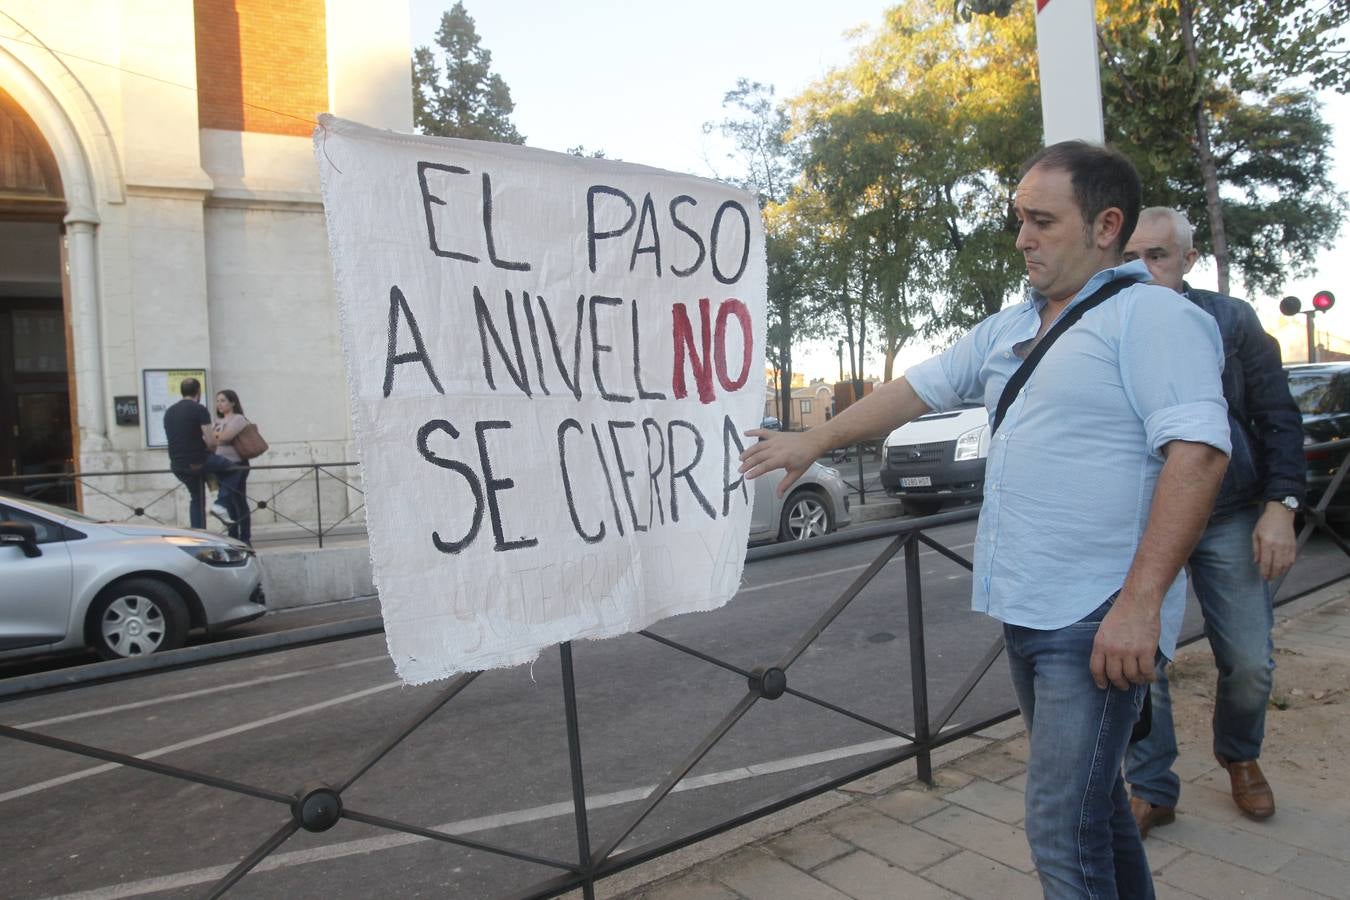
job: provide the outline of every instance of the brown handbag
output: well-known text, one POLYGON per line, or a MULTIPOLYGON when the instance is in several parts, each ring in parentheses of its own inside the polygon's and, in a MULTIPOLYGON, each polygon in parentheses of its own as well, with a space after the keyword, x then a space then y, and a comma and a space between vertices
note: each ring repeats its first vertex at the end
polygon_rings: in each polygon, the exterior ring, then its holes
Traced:
POLYGON ((266 452, 269 448, 268 443, 262 436, 254 423, 248 422, 236 435, 230 444, 242 460, 250 460, 266 452))

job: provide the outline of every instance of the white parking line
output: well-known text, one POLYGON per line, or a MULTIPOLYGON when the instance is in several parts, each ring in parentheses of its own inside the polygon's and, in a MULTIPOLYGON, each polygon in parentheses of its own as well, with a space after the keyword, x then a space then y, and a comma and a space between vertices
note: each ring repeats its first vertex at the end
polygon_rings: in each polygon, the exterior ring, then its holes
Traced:
MULTIPOLYGON (((830 750, 745 766, 685 779, 676 785, 672 793, 700 789, 902 747, 910 743, 904 739, 892 737, 830 750)), ((252 872, 264 872, 396 848, 429 841, 424 837, 402 833, 392 833, 384 836, 338 843, 311 849, 273 854, 258 865, 252 872)), ((233 868, 232 863, 126 883, 111 885, 48 900, 115 900, 163 891, 176 890, 219 880, 233 868)), ((446 823, 432 828, 454 835, 463 835, 573 814, 573 803, 569 800, 516 811, 446 823)), ((656 788, 655 784, 627 790, 588 796, 586 802, 588 812, 643 800, 656 788)), ((949 725, 947 730, 961 726, 949 725)))
POLYGON ((211 694, 268 684, 293 678, 389 660, 387 653, 361 659, 268 676, 192 691, 158 697, 151 699, 108 707, 11 726, 22 729, 31 729, 88 718, 114 714, 165 703, 191 699, 211 694))
MULTIPOLYGON (((136 758, 147 760, 253 730, 313 712, 350 702, 394 688, 404 687, 402 682, 395 681, 377 686, 225 729, 136 755, 136 758)), ((32 794, 119 768, 121 764, 109 763, 71 773, 0 794, 0 803, 32 794)))
MULTIPOLYGON (((802 582, 863 570, 869 567, 872 563, 865 563, 796 577, 742 588, 737 592, 741 594, 789 585, 802 582)), ((974 547, 974 542, 949 547, 948 549, 955 551, 974 547)), ((929 555, 938 555, 936 551, 929 549, 920 550, 920 556, 929 555)))

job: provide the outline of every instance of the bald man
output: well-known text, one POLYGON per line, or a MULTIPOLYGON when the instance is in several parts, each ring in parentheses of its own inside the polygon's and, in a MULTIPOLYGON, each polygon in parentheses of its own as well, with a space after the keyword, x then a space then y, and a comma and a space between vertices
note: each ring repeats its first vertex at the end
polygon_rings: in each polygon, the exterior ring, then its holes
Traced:
MULTIPOLYGON (((1218 669, 1212 744, 1217 761, 1229 772, 1233 799, 1247 817, 1264 820, 1275 813, 1274 795, 1258 764, 1274 667, 1270 634, 1273 620, 1270 583, 1287 572, 1295 557, 1294 515, 1304 499, 1305 466, 1301 415, 1291 396, 1276 342, 1266 334, 1250 304, 1219 294, 1192 288, 1183 280, 1199 256, 1192 243, 1192 227, 1183 214, 1165 207, 1145 208, 1125 249, 1125 259, 1143 259, 1158 284, 1179 292, 1217 320, 1225 354, 1222 384, 1229 409, 1232 455, 1214 511, 1188 563, 1218 669)), ((1142 834, 1173 821, 1181 783, 1171 769, 1178 754, 1165 667, 1160 663, 1154 685, 1152 730, 1149 736, 1129 747, 1124 771, 1131 788, 1131 808, 1142 834)))

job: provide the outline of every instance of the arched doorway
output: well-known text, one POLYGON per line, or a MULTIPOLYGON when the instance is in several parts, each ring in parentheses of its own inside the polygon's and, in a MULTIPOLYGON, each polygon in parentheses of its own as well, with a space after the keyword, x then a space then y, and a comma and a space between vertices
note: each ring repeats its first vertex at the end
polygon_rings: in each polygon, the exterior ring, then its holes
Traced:
MULTIPOLYGON (((72 471, 76 449, 72 435, 74 389, 69 312, 62 254, 62 224, 67 208, 56 158, 32 119, 9 94, 0 89, 0 476, 39 476, 72 471)), ((42 479, 0 482, 0 490, 59 503, 74 503, 68 484, 42 479)))

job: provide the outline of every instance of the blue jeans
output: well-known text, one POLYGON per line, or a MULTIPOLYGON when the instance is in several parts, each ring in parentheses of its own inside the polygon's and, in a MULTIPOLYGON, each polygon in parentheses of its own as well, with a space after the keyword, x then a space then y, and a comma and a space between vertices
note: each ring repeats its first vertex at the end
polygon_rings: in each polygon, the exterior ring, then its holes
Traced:
POLYGON ((1148 900, 1154 896, 1149 867, 1120 772, 1129 737, 1143 702, 1144 687, 1098 689, 1092 679, 1089 666, 1096 631, 1114 601, 1114 596, 1077 623, 1057 630, 1039 630, 1005 624, 1004 631, 1013 684, 1031 739, 1027 773, 1025 829, 1046 898, 1124 898, 1148 900))
MULTIPOLYGON (((1256 505, 1210 522, 1189 561, 1191 579, 1203 613, 1205 633, 1211 645, 1218 670, 1217 688, 1213 719, 1213 749, 1216 756, 1230 762, 1258 759, 1264 735, 1266 709, 1273 683, 1272 602, 1270 590, 1252 559, 1251 536, 1262 509, 1256 505)), ((1153 690, 1153 714, 1151 735, 1130 747, 1125 770, 1133 794, 1156 805, 1176 806, 1181 782, 1171 770, 1178 753, 1165 668, 1160 664, 1153 690)))
POLYGON ((205 491, 205 473, 204 468, 200 467, 196 469, 174 469, 173 473, 188 490, 190 499, 189 510, 190 527, 194 529, 205 529, 204 497, 205 491))
POLYGON ((226 471, 220 471, 217 476, 218 482, 217 502, 224 506, 231 514, 235 524, 227 525, 227 535, 251 544, 251 523, 250 508, 246 493, 246 486, 249 473, 249 465, 246 461, 242 463, 235 463, 229 460, 229 465, 241 467, 226 471))

